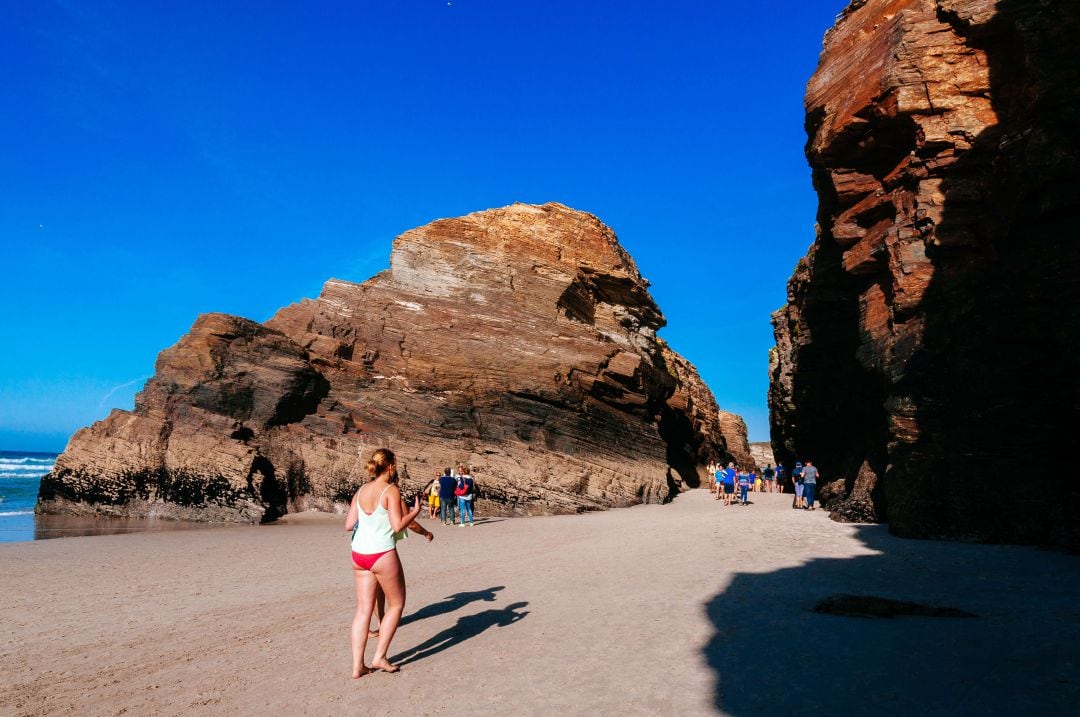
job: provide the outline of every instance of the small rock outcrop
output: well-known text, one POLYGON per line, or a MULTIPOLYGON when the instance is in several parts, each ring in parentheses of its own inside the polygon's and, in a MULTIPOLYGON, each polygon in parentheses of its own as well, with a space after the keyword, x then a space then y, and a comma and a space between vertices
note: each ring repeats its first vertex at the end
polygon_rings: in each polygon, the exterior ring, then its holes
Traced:
POLYGON ((773 316, 777 345, 771 357, 770 407, 774 450, 781 461, 812 458, 824 474, 823 498, 840 517, 887 520, 898 535, 1080 545, 1080 522, 1071 517, 1079 485, 1064 469, 1032 463, 1040 457, 1060 455, 1080 418, 1080 283, 1080 245, 1075 238, 1080 199, 1080 14, 1076 2, 991 0, 862 0, 851 3, 826 36, 819 66, 806 91, 808 155, 819 200, 818 237, 788 283, 788 304, 773 316), (1037 475, 1038 490, 1024 490, 1022 475, 1037 475))
POLYGON ((286 307, 264 324, 222 314, 201 315, 187 335, 159 356, 155 374, 137 398, 134 412, 119 411, 75 435, 40 488, 39 510, 257 522, 304 509, 341 510, 363 478, 362 460, 384 444, 397 452, 407 491, 419 488, 447 465, 472 465, 486 514, 564 513, 667 500, 680 490, 700 484, 707 461, 730 458, 727 440, 745 443, 745 434, 721 425, 719 408, 693 366, 655 336, 665 322, 634 263, 609 229, 594 216, 556 204, 537 206, 518 204, 416 228, 395 239, 390 269, 362 284, 330 279, 319 297, 286 307))
POLYGON ((772 449, 771 443, 767 442, 754 442, 749 444, 749 448, 753 461, 753 465, 758 467, 775 466, 776 462, 772 449))
POLYGON ((753 464, 753 459, 747 436, 748 430, 744 420, 741 416, 727 411, 721 410, 719 414, 720 431, 725 438, 729 451, 736 466, 750 468, 753 464))

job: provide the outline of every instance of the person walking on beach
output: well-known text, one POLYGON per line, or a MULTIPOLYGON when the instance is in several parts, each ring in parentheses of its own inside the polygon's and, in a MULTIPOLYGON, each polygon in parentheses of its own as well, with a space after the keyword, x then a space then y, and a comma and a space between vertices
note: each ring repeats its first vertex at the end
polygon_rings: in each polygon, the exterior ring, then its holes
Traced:
POLYGON ((739 490, 739 499, 742 505, 748 505, 748 494, 751 484, 751 478, 750 474, 745 467, 741 467, 737 475, 739 490))
POLYGON ((439 511, 439 507, 440 503, 439 498, 439 481, 440 475, 437 473, 435 478, 430 484, 428 492, 428 497, 429 519, 435 519, 436 515, 439 511))
POLYGON ((731 506, 734 499, 734 491, 736 476, 736 471, 733 463, 729 463, 727 468, 723 472, 722 481, 725 500, 724 505, 731 506))
POLYGON ((792 472, 791 478, 795 489, 795 496, 792 507, 797 509, 805 507, 803 500, 804 489, 803 476, 803 466, 801 462, 797 462, 792 472))
POLYGON ((762 472, 766 487, 767 492, 772 493, 775 491, 775 482, 776 474, 771 464, 768 464, 762 472))
POLYGON ((468 518, 469 527, 473 526, 473 512, 472 508, 474 493, 474 482, 468 468, 463 466, 459 466, 458 471, 458 477, 455 492, 458 502, 458 510, 460 517, 460 527, 466 527, 466 515, 468 518))
POLYGON ((357 605, 350 632, 352 653, 352 678, 356 679, 376 668, 395 673, 399 669, 388 661, 388 652, 403 611, 406 595, 404 572, 396 552, 394 534, 400 532, 416 519, 421 510, 419 494, 414 500, 413 508, 407 513, 402 513, 402 497, 397 484, 398 479, 395 456, 389 449, 379 448, 372 457, 375 479, 362 486, 354 496, 345 520, 345 531, 353 531, 351 542, 353 568, 356 587, 357 605), (371 618, 374 611, 378 587, 385 593, 386 607, 380 627, 377 644, 370 668, 364 662, 371 618))
POLYGON ((775 476, 777 488, 777 492, 782 494, 784 491, 784 486, 785 470, 783 464, 777 464, 775 468, 775 476))
POLYGON ((814 510, 814 501, 816 484, 819 472, 812 462, 808 460, 802 472, 803 482, 804 506, 809 510, 814 510))
POLYGON ((455 494, 456 484, 456 480, 451 474, 451 468, 446 468, 443 474, 438 480, 439 485, 440 519, 444 525, 452 525, 456 520, 455 510, 457 499, 455 494))
MULTIPOLYGON (((385 595, 381 587, 377 586, 376 593, 375 614, 376 626, 369 631, 369 638, 377 638, 379 634, 379 626, 382 622, 385 611, 385 595)), ((395 545, 402 540, 408 538, 410 530, 424 537, 429 542, 434 541, 434 535, 422 526, 418 521, 414 520, 404 530, 394 533, 394 541, 395 545)), ((369 475, 369 480, 375 480, 376 466, 374 460, 369 460, 366 465, 369 475)), ((403 497, 401 503, 401 512, 404 516, 409 510, 403 497)), ((424 489, 421 493, 430 493, 430 489, 424 489)), ((433 480, 432 485, 437 486, 437 480, 433 480)))

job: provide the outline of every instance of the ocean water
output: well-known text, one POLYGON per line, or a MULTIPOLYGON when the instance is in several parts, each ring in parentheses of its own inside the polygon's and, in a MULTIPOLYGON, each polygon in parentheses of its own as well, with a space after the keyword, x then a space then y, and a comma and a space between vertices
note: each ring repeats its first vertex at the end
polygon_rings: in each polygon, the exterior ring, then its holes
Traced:
POLYGON ((34 509, 41 477, 51 470, 58 454, 50 453, 7 451, 0 451, 0 542, 33 540, 35 531, 35 522, 34 509))
POLYGON ((36 452, 0 451, 0 542, 19 542, 55 538, 151 531, 199 529, 225 526, 156 519, 116 518, 63 515, 35 515, 34 511, 41 477, 51 471, 58 454, 36 452))

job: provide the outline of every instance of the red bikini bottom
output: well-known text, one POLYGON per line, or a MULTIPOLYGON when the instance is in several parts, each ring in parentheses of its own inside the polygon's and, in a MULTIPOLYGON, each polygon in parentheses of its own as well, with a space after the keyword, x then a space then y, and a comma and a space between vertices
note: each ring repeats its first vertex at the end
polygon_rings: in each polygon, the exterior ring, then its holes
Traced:
POLYGON ((373 554, 361 554, 356 552, 352 552, 352 559, 356 566, 363 570, 370 570, 373 566, 381 557, 394 550, 393 548, 389 550, 373 554))

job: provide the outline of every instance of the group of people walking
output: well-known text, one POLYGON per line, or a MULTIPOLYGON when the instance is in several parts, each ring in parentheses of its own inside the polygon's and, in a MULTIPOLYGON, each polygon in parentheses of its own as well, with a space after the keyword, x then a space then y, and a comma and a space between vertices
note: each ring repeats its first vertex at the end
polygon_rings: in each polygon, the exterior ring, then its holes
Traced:
POLYGON ((404 571, 396 551, 396 544, 412 531, 431 541, 435 536, 416 521, 422 511, 421 496, 427 494, 430 518, 438 510, 444 524, 454 524, 456 507, 461 516, 461 527, 474 524, 472 505, 475 497, 475 483, 468 469, 460 465, 456 470, 449 468, 416 494, 411 508, 407 505, 399 487, 396 457, 390 449, 380 448, 375 451, 366 465, 370 480, 355 492, 346 516, 345 531, 351 531, 352 565, 356 590, 356 609, 350 631, 352 658, 352 677, 356 679, 375 669, 396 672, 399 668, 388 661, 388 650, 402 616, 406 595, 404 571), (378 639, 370 667, 365 663, 364 657, 369 637, 378 639), (371 630, 371 618, 374 613, 378 619, 378 629, 371 630))
POLYGON ((792 507, 810 510, 815 510, 814 503, 817 480, 819 476, 819 471, 809 459, 804 466, 801 462, 797 462, 792 472, 792 480, 795 490, 795 500, 792 507))
MULTIPOLYGON (((430 541, 435 537, 416 521, 422 511, 421 496, 427 495, 429 518, 434 519, 437 512, 444 525, 453 525, 460 515, 460 527, 474 525, 473 502, 476 495, 475 482, 468 467, 447 468, 415 496, 411 508, 406 503, 399 488, 396 459, 391 449, 379 448, 366 465, 370 480, 355 492, 346 516, 345 530, 352 532, 351 545, 357 604, 350 632, 352 655, 352 678, 358 678, 374 669, 395 672, 399 669, 388 661, 388 650, 403 613, 406 594, 404 571, 396 551, 397 542, 407 537, 410 529, 430 541), (370 667, 364 660, 367 643, 372 636, 378 640, 370 667), (370 629, 373 613, 379 618, 379 629, 370 629)), ((739 505, 749 505, 749 492, 784 493, 785 467, 769 465, 762 469, 713 464, 708 466, 717 501, 722 498, 726 505, 733 505, 737 486, 739 505)), ((818 471, 811 461, 796 463, 789 476, 796 495, 792 507, 813 510, 818 471)))
POLYGON ((792 507, 814 510, 815 487, 820 473, 811 461, 806 461, 806 465, 799 461, 788 475, 784 466, 777 464, 774 468, 771 464, 762 469, 742 467, 737 468, 733 462, 725 467, 718 463, 710 463, 707 467, 710 478, 710 489, 714 492, 716 500, 723 500, 725 505, 739 504, 750 505, 749 492, 768 493, 785 493, 785 479, 791 482, 795 495, 792 507))
POLYGON ((444 525, 452 525, 460 517, 459 527, 474 526, 473 506, 475 495, 475 482, 468 467, 459 465, 456 469, 446 468, 442 474, 438 475, 427 490, 429 514, 429 518, 434 519, 437 514, 444 525))

